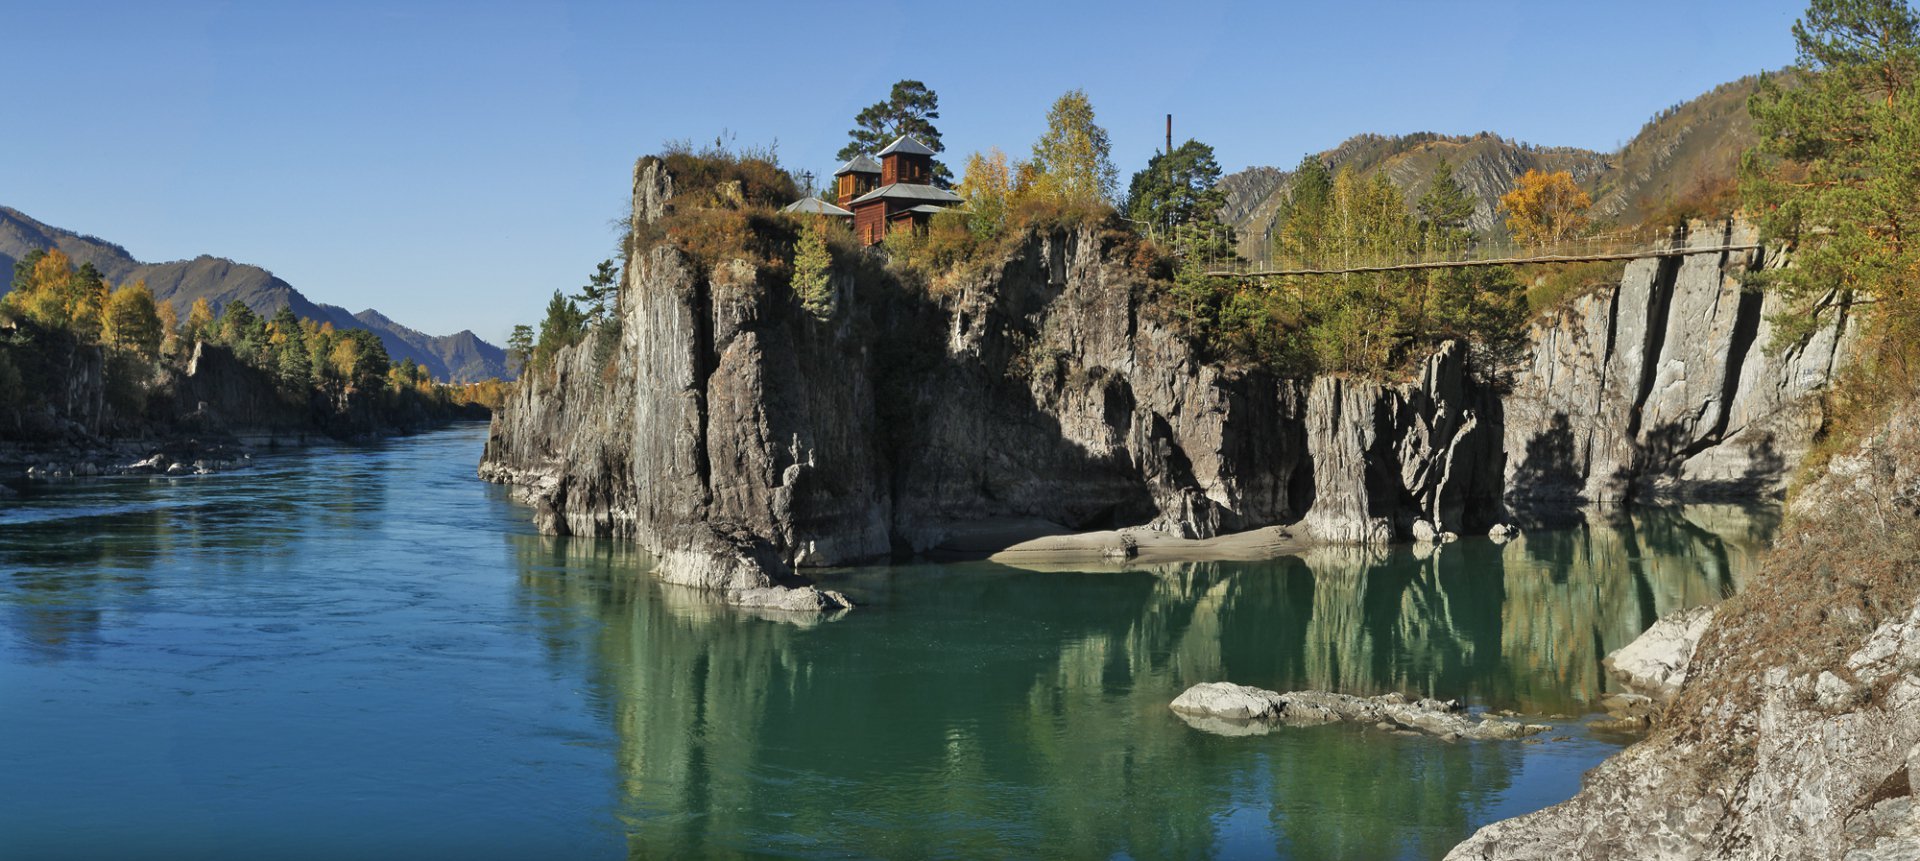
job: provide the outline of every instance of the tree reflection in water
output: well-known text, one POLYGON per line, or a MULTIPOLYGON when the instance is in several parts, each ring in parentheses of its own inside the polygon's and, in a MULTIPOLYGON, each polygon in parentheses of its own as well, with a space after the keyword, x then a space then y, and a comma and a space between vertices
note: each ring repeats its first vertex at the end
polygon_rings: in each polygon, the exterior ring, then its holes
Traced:
POLYGON ((1190 683, 1224 679, 1272 688, 1431 695, 1539 715, 1588 713, 1608 687, 1599 662, 1664 612, 1717 601, 1737 587, 1773 528, 1771 518, 1728 506, 1599 513, 1568 529, 1526 535, 1504 546, 1473 538, 1426 553, 1331 548, 1260 563, 1181 563, 1092 572, 1032 572, 986 563, 894 566, 828 574, 861 608, 832 620, 751 616, 648 578, 646 558, 619 543, 513 536, 526 602, 556 655, 585 655, 597 705, 619 736, 620 810, 633 858, 779 852, 802 856, 1135 856, 1436 857, 1484 820, 1559 801, 1559 797, 1507 799, 1526 778, 1566 795, 1607 748, 1598 742, 1449 744, 1345 726, 1236 738, 1209 737, 1173 719, 1165 704, 1190 683))

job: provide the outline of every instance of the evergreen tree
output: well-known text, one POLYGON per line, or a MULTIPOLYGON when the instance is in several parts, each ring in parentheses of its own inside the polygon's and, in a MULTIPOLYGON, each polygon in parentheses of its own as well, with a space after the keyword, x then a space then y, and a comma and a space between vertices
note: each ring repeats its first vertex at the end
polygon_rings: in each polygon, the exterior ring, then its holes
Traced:
POLYGON ((1430 180, 1428 189, 1417 203, 1418 211, 1432 245, 1445 250, 1454 250, 1465 246, 1472 235, 1467 225, 1475 209, 1475 201, 1456 180, 1453 167, 1443 158, 1436 166, 1430 180))
POLYGON ((373 332, 363 329, 352 329, 343 333, 335 349, 337 358, 344 354, 343 377, 355 390, 366 391, 377 389, 390 370, 391 360, 383 342, 373 332))
POLYGON ((81 265, 75 273, 70 284, 72 317, 70 327, 76 336, 87 342, 102 342, 106 302, 109 297, 109 287, 105 277, 89 262, 81 265))
POLYGON ((814 224, 802 228, 795 249, 792 280, 794 293, 808 312, 821 319, 831 317, 833 309, 833 295, 831 287, 831 254, 826 242, 826 225, 824 217, 814 218, 814 224))
POLYGON ((538 338, 533 350, 532 366, 538 369, 547 367, 557 353, 561 350, 577 343, 584 328, 585 316, 575 302, 556 290, 553 295, 539 329, 538 338))
POLYGON ((268 343, 266 324, 244 301, 234 300, 224 307, 217 326, 219 342, 235 351, 236 355, 249 362, 257 362, 264 357, 268 343))
POLYGON ((1130 183, 1126 207, 1129 218, 1155 231, 1168 232, 1179 226, 1202 222, 1215 223, 1219 211, 1225 202, 1225 194, 1216 187, 1222 174, 1212 147, 1191 138, 1169 153, 1157 153, 1144 169, 1134 174, 1130 183))
POLYGON ((1293 173, 1289 197, 1277 218, 1273 239, 1275 257, 1310 266, 1320 264, 1332 210, 1333 194, 1333 174, 1317 156, 1309 155, 1304 157, 1293 173))
POLYGON ((517 374, 524 374, 533 352, 534 344, 534 332, 531 326, 520 324, 513 327, 507 340, 507 357, 517 374))
POLYGON ((312 385, 312 366, 310 350, 303 327, 290 308, 283 307, 270 322, 274 372, 283 389, 292 394, 304 393, 312 385))
MULTIPOLYGON (((869 106, 856 114, 854 127, 848 133, 850 140, 837 155, 838 160, 847 161, 861 154, 877 152, 902 135, 910 135, 937 153, 945 151, 940 132, 931 121, 939 118, 937 94, 918 80, 901 80, 894 84, 887 99, 869 106)), ((946 165, 936 159, 932 164, 933 183, 941 188, 951 187, 952 173, 946 165)))
POLYGON ((1865 314, 1867 336, 1877 342, 1857 352, 1873 358, 1875 382, 1918 385, 1908 359, 1920 343, 1920 152, 1920 17, 1902 0, 1814 0, 1793 29, 1799 55, 1792 85, 1768 77, 1748 103, 1760 141, 1742 160, 1742 193, 1768 238, 1787 239, 1794 247, 1793 266, 1763 273, 1763 283, 1786 297, 1791 308, 1774 319, 1781 339, 1795 342, 1846 314, 1865 314))
POLYGON ((36 266, 49 254, 46 249, 35 248, 29 251, 15 262, 12 279, 10 283, 10 289, 17 290, 25 288, 33 283, 36 266))
POLYGON ((599 263, 581 293, 574 297, 584 314, 588 325, 597 325, 606 319, 617 301, 619 270, 614 260, 608 259, 599 263))

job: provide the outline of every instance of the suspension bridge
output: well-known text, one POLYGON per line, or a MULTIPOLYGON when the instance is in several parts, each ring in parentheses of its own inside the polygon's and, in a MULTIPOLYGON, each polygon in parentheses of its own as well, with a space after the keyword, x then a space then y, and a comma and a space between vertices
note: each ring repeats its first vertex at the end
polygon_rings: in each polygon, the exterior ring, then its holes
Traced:
POLYGON ((1207 276, 1238 278, 1283 278, 1503 266, 1624 261, 1750 251, 1765 248, 1756 241, 1737 241, 1731 237, 1717 242, 1702 242, 1669 229, 1595 235, 1542 247, 1522 248, 1506 245, 1488 245, 1401 256, 1396 259, 1343 260, 1339 262, 1276 266, 1271 262, 1216 263, 1204 271, 1207 276))

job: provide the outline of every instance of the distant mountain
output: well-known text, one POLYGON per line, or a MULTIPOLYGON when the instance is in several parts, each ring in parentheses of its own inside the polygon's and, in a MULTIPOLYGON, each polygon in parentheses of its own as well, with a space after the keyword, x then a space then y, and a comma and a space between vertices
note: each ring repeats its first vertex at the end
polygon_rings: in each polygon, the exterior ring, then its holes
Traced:
POLYGON ((289 306, 296 315, 332 324, 336 329, 367 329, 379 336, 395 363, 409 358, 426 367, 436 379, 466 382, 495 377, 510 379, 503 350, 466 331, 446 336, 430 336, 402 325, 371 309, 354 314, 341 307, 313 302, 288 283, 260 267, 204 255, 191 260, 162 263, 141 263, 118 244, 44 224, 14 209, 0 206, 0 295, 9 290, 13 264, 32 250, 58 248, 78 264, 91 263, 115 285, 142 279, 159 300, 170 302, 184 317, 195 299, 206 298, 216 311, 237 299, 265 316, 289 306))
MULTIPOLYGON (((1496 201, 1526 170, 1567 171, 1593 195, 1595 218, 1624 226, 1632 226, 1698 186, 1733 177, 1740 153, 1755 141, 1745 102, 1758 85, 1758 77, 1747 77, 1660 112, 1620 151, 1606 154, 1573 147, 1541 147, 1516 142, 1485 132, 1467 137, 1424 133, 1400 136, 1360 135, 1318 155, 1336 169, 1350 165, 1364 177, 1384 170, 1411 202, 1424 193, 1435 165, 1443 158, 1453 164, 1456 178, 1477 201, 1470 225, 1481 232, 1501 230, 1496 201)), ((1277 215, 1291 192, 1292 171, 1274 167, 1252 167, 1221 179, 1228 203, 1222 216, 1238 230, 1243 253, 1252 256, 1265 248, 1277 215)))

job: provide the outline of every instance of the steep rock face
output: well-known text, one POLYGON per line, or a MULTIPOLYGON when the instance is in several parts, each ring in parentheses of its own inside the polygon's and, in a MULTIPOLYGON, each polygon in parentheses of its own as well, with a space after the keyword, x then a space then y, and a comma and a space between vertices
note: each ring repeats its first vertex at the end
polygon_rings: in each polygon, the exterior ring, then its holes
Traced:
MULTIPOLYGON (((549 531, 634 536, 660 554, 702 551, 751 560, 738 584, 707 571, 693 577, 721 589, 782 577, 789 566, 830 565, 926 549, 944 540, 956 523, 1038 517, 1076 528, 1151 522, 1175 534, 1198 537, 1297 520, 1304 488, 1295 473, 1305 454, 1305 387, 1258 371, 1238 371, 1199 361, 1177 331, 1143 313, 1137 285, 1092 230, 1036 236, 1002 265, 933 293, 899 284, 872 266, 839 276, 833 312, 822 320, 802 310, 787 287, 740 261, 703 268, 666 244, 633 250, 621 296, 617 345, 600 344, 614 326, 558 356, 550 373, 520 386, 495 421, 481 474, 522 487, 549 531)), ((671 181, 651 159, 636 167, 635 213, 640 222, 670 210, 671 181)))
MULTIPOLYGON (((1756 259, 1709 254, 1635 264, 1619 287, 1588 296, 1534 328, 1535 355, 1503 387, 1457 343, 1441 349, 1403 384, 1330 377, 1302 381, 1204 360, 1146 298, 1111 237, 1091 228, 1033 235, 996 267, 943 280, 935 289, 902 283, 871 260, 840 261, 830 313, 806 312, 783 281, 738 260, 703 267, 669 244, 632 243, 615 326, 607 326, 520 387, 496 416, 481 474, 520 487, 547 531, 632 536, 671 561, 662 576, 730 591, 781 583, 793 568, 842 564, 928 550, 971 523, 1045 520, 1073 530, 1145 524, 1181 537, 1204 537, 1273 525, 1295 525, 1323 541, 1376 542, 1410 535, 1417 520, 1438 531, 1477 532, 1508 517, 1508 506, 1775 490, 1813 428, 1807 395, 1823 385, 1843 340, 1834 336, 1778 358, 1763 356, 1767 305, 1739 288, 1738 272, 1756 259)), ((672 178, 646 158, 635 168, 635 224, 672 212, 672 178)), ((1725 229, 1693 237, 1715 248, 1730 239, 1725 229)))
POLYGON ((1677 696, 1653 735, 1590 772, 1579 795, 1561 805, 1487 826, 1446 856, 1454 861, 1521 861, 1525 859, 1887 859, 1920 857, 1920 812, 1913 804, 1913 775, 1920 766, 1920 593, 1912 575, 1916 501, 1920 496, 1920 427, 1908 409, 1852 454, 1835 458, 1796 500, 1796 523, 1754 587, 1721 606, 1691 652, 1677 696))
MULTIPOLYGON (((1743 276, 1764 265, 1783 265, 1753 250, 1631 261, 1619 286, 1580 297, 1532 328, 1530 356, 1517 371, 1504 402, 1507 498, 1521 505, 1607 503, 1650 498, 1752 497, 1778 493, 1821 422, 1818 397, 1847 351, 1849 322, 1841 318, 1803 345, 1771 353, 1772 317, 1782 311, 1775 296, 1742 289, 1743 276)), ((1753 230, 1743 224, 1696 228, 1685 240, 1693 249, 1753 244, 1753 230)))
POLYGON ((1305 417, 1314 495, 1304 523, 1315 537, 1328 541, 1371 543, 1411 534, 1413 521, 1424 520, 1443 531, 1485 530, 1500 516, 1499 430, 1501 405, 1496 392, 1469 373, 1465 348, 1452 342, 1429 359, 1413 383, 1392 385, 1327 376, 1313 381, 1305 417))

